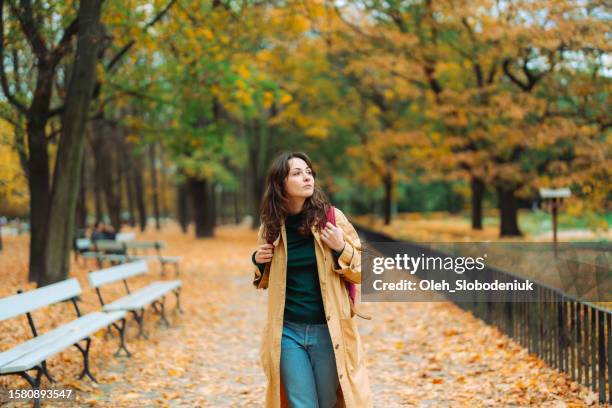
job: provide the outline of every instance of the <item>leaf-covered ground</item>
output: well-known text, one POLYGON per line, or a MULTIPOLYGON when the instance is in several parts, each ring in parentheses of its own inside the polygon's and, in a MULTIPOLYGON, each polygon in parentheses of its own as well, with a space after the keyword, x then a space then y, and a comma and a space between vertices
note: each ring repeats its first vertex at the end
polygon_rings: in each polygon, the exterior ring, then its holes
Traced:
MULTIPOLYGON (((174 298, 168 298, 172 328, 157 327, 157 317, 150 313, 146 316, 148 340, 136 339, 136 324, 130 323, 127 342, 133 358, 113 358, 118 338, 105 338, 103 330, 93 339, 92 370, 100 383, 74 380, 80 371, 80 352, 72 348, 49 360, 49 369, 62 385, 80 389, 75 406, 124 407, 157 406, 188 407, 255 407, 263 405, 265 378, 259 366, 258 353, 266 306, 266 292, 254 290, 251 284, 250 252, 254 249, 255 233, 246 227, 219 227, 214 239, 197 240, 170 225, 161 232, 150 231, 138 235, 138 239, 163 239, 168 244, 167 255, 182 255, 181 278, 184 282, 182 304, 185 314, 174 314, 174 298)), ((375 318, 371 321, 359 320, 376 407, 563 407, 596 406, 596 396, 588 390, 547 366, 498 331, 449 303, 378 303, 362 305, 363 310, 375 318)), ((12 295, 17 288, 32 288, 27 282, 27 241, 25 237, 5 238, 5 249, 0 254, 0 296, 12 295)), ((0 352, 30 336, 24 316, 0 323, 0 352)), ((42 331, 73 318, 72 304, 61 304, 34 312, 34 318, 42 331)), ((96 311, 99 307, 95 292, 87 285, 86 271, 95 267, 73 262, 73 275, 79 279, 85 291, 81 307, 85 311, 96 311)), ((151 276, 134 280, 134 289, 160 277, 158 264, 151 262, 151 276)), ((21 378, 0 376, 0 386, 24 387, 21 378)), ((121 284, 103 292, 110 300, 123 294, 121 284)))

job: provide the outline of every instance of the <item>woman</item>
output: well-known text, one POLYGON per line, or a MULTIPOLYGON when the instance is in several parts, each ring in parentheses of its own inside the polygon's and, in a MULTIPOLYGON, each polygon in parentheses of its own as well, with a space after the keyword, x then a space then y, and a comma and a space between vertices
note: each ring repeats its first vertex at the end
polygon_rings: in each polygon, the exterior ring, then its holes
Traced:
POLYGON ((372 406, 369 384, 360 337, 357 329, 344 279, 357 283, 361 283, 361 267, 360 242, 356 231, 341 211, 334 208, 336 226, 326 220, 326 211, 331 205, 315 184, 315 172, 308 156, 303 153, 283 153, 274 160, 267 175, 267 186, 263 199, 257 249, 252 256, 256 288, 269 289, 267 318, 260 354, 261 362, 268 380, 266 396, 266 407, 286 407, 297 408, 310 407, 329 408, 333 407, 364 408, 372 406))

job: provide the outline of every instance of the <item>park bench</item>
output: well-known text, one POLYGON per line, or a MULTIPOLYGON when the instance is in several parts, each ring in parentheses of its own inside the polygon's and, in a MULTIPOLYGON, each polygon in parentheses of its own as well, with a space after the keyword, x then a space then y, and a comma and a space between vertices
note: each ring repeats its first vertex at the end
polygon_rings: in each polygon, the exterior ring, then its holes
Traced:
MULTIPOLYGON (((80 380, 86 375, 97 383, 89 368, 89 353, 92 334, 111 325, 117 329, 120 335, 120 346, 114 355, 118 355, 122 348, 130 356, 125 344, 126 311, 118 310, 110 312, 93 312, 82 316, 77 302, 82 292, 77 279, 73 278, 53 284, 0 299, 0 322, 25 314, 33 334, 33 338, 5 351, 0 353, 0 375, 18 375, 25 379, 33 389, 39 389, 42 375, 46 376, 51 382, 55 382, 47 370, 46 360, 73 345, 83 354, 83 369, 79 377, 80 380), (38 333, 31 312, 37 309, 67 300, 72 301, 78 318, 44 333, 38 333), (35 370, 35 375, 28 374, 31 370, 35 370), (80 341, 85 341, 85 346, 81 345, 80 341), (116 322, 121 321, 121 326, 116 322)), ((40 401, 35 401, 35 406, 40 401)))
POLYGON ((131 241, 135 240, 136 236, 134 232, 125 232, 121 233, 117 233, 115 237, 115 241, 120 242, 124 242, 131 241))
POLYGON ((113 265, 130 261, 131 259, 127 257, 125 242, 120 242, 112 240, 91 240, 86 238, 76 239, 75 245, 76 251, 83 259, 95 259, 99 268, 103 268, 105 261, 113 265))
POLYGON ((134 292, 130 291, 127 280, 132 277, 146 274, 149 270, 145 260, 139 260, 88 273, 89 283, 96 291, 103 310, 107 312, 123 311, 131 313, 138 324, 139 328, 138 336, 148 338, 144 331, 144 311, 150 304, 160 316, 160 323, 164 323, 167 327, 170 325, 166 317, 165 310, 165 296, 172 292, 176 297, 176 310, 181 312, 180 303, 180 292, 182 285, 181 280, 163 281, 156 281, 134 292), (127 295, 110 303, 105 303, 100 290, 103 286, 123 280, 123 282, 127 295))
POLYGON ((174 265, 176 275, 179 276, 179 263, 182 258, 178 256, 163 256, 161 250, 166 248, 166 244, 162 241, 130 241, 125 243, 126 247, 126 252, 131 250, 132 252, 131 258, 137 257, 136 252, 141 251, 145 252, 149 250, 155 250, 156 254, 155 258, 160 262, 162 276, 165 272, 166 265, 174 265))

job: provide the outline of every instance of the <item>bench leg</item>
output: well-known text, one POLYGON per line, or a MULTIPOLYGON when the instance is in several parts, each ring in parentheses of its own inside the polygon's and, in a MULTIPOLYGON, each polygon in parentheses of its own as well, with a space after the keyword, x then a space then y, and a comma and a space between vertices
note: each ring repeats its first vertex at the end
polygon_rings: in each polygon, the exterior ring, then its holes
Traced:
POLYGON ((105 334, 105 339, 109 338, 107 337, 114 338, 114 335, 112 331, 112 324, 108 326, 107 326, 105 334))
POLYGON ((160 314, 160 319, 159 323, 161 326, 162 322, 166 327, 170 327, 170 324, 166 317, 165 312, 165 297, 162 297, 161 301, 157 300, 152 303, 152 305, 156 313, 160 314))
POLYGON ((82 371, 78 378, 81 379, 86 375, 93 381, 97 384, 97 380, 94 378, 89 369, 89 353, 91 341, 90 336, 84 340, 86 340, 86 347, 84 348, 78 343, 73 344, 79 349, 83 355, 83 362, 84 366, 82 371))
POLYGON ((181 286, 173 291, 176 297, 176 304, 175 311, 176 311, 180 314, 184 313, 180 305, 180 296, 181 286))
POLYGON ((129 351, 126 347, 125 343, 125 339, 126 319, 124 318, 122 319, 121 320, 121 326, 119 326, 115 321, 111 324, 116 328, 119 333, 120 337, 120 343, 119 347, 115 353, 114 354, 115 357, 119 356, 122 349, 125 351, 127 357, 131 357, 131 353, 129 351))
POLYGON ((144 332, 144 307, 139 314, 138 311, 131 311, 132 315, 133 314, 134 318, 138 324, 139 328, 138 338, 141 338, 148 339, 148 335, 144 332))
MULTIPOLYGON (((25 371, 14 373, 0 374, 1 375, 18 375, 26 380, 33 390, 36 390, 40 388, 41 378, 42 380, 43 371, 41 366, 36 366, 31 369, 36 370, 36 375, 34 378, 25 371)), ((40 398, 33 398, 33 404, 34 408, 40 408, 40 398)))
POLYGON ((42 367, 42 372, 52 384, 57 382, 49 373, 47 369, 46 361, 43 361, 41 365, 42 367))

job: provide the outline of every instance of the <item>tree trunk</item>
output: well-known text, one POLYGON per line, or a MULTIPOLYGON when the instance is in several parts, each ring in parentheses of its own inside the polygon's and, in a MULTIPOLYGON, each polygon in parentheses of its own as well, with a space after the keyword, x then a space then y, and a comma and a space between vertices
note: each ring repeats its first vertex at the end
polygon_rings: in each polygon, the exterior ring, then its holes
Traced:
POLYGON ((187 233, 189 224, 189 198, 187 185, 185 183, 181 183, 181 184, 177 186, 177 210, 178 220, 180 224, 183 233, 187 233))
POLYGON ((170 213, 167 202, 168 182, 168 178, 165 169, 166 169, 165 162, 165 158, 163 150, 160 149, 160 160, 161 164, 160 173, 160 188, 161 210, 162 218, 167 219, 170 213))
POLYGON ((87 217, 86 194, 86 160, 84 156, 81 164, 79 190, 77 203, 76 218, 76 227, 79 229, 85 229, 87 226, 87 217))
POLYGON ((95 213, 96 221, 101 221, 103 217, 104 213, 103 208, 103 203, 101 187, 101 182, 97 176, 96 172, 94 170, 94 181, 95 179, 94 187, 95 209, 95 213))
POLYGON ((153 209, 157 231, 161 229, 160 218, 160 211, 159 196, 157 174, 156 165, 156 147, 155 142, 149 146, 149 158, 150 172, 152 192, 153 204, 153 209))
POLYGON ((147 212, 144 195, 144 186, 142 174, 142 159, 139 155, 133 159, 134 164, 133 168, 132 166, 135 191, 135 196, 136 206, 138 211, 140 231, 143 232, 145 231, 147 224, 147 212))
POLYGON ((114 140, 113 136, 109 130, 109 125, 103 117, 96 119, 93 127, 95 135, 94 134, 92 145, 94 151, 95 165, 95 170, 97 182, 101 188, 108 213, 111 223, 117 232, 121 225, 120 215, 121 207, 119 190, 115 178, 115 168, 118 162, 113 153, 113 144, 114 140))
POLYGON ((232 196, 233 202, 234 222, 236 225, 240 224, 241 220, 240 214, 239 199, 239 189, 237 186, 234 192, 233 190, 232 196))
POLYGON ((71 248, 75 209, 82 161, 86 139, 84 132, 95 79, 95 71, 97 56, 97 50, 100 38, 100 18, 101 0, 92 0, 80 3, 78 18, 78 33, 77 47, 62 122, 62 135, 59 143, 49 215, 48 232, 48 246, 46 256, 46 273, 40 278, 40 284, 44 285, 66 279, 69 271, 69 257, 71 248))
POLYGON ((210 236, 214 236, 214 229, 217 224, 217 210, 219 206, 218 203, 218 198, 219 194, 217 194, 216 189, 217 184, 212 182, 208 183, 208 189, 209 205, 207 206, 206 217, 206 231, 210 231, 210 236))
POLYGON ((124 148, 122 153, 122 157, 124 165, 124 176, 127 199, 127 205, 129 213, 129 223, 130 227, 134 227, 136 225, 135 212, 136 214, 135 200, 133 188, 133 175, 132 162, 130 159, 130 155, 129 148, 124 144, 124 148))
POLYGON ((515 195, 516 188, 510 188, 501 186, 503 187, 497 187, 498 204, 500 212, 500 237, 509 236, 523 236, 518 226, 518 210, 515 195))
POLYGON ((251 209, 253 218, 252 223, 252 229, 258 229, 260 220, 260 207, 264 192, 269 145, 268 142, 268 135, 261 123, 255 122, 251 128, 254 137, 249 136, 247 140, 252 143, 249 147, 249 163, 250 169, 249 174, 253 175, 250 181, 252 198, 251 209))
POLYGON ((117 141, 112 128, 109 123, 104 123, 102 127, 104 140, 101 163, 104 170, 103 189, 105 196, 107 209, 111 224, 116 231, 119 231, 121 227, 121 192, 120 183, 118 183, 119 165, 119 160, 113 152, 116 148, 117 141))
POLYGON ((483 213, 482 206, 485 189, 484 181, 480 178, 472 176, 470 182, 471 180, 471 211, 472 229, 479 230, 483 229, 482 223, 483 213))
POLYGON ((214 236, 214 231, 209 220, 212 212, 212 198, 210 194, 210 187, 207 179, 201 180, 192 178, 188 178, 189 187, 193 205, 193 210, 195 225, 195 233, 197 238, 210 237, 214 236))
POLYGON ((383 178, 384 190, 385 190, 384 209, 384 220, 385 225, 390 225, 391 221, 391 215, 393 199, 393 176, 391 173, 387 173, 383 178))
POLYGON ((116 231, 118 232, 123 224, 123 218, 122 216, 124 208, 124 202, 128 199, 124 195, 125 163, 121 158, 122 157, 122 153, 125 149, 121 135, 119 133, 120 131, 115 124, 110 127, 112 136, 111 140, 113 141, 115 152, 113 155, 112 159, 114 163, 113 170, 112 184, 117 200, 114 217, 113 225, 116 231))
POLYGON ((29 176, 28 181, 30 197, 30 242, 29 265, 29 281, 40 283, 42 277, 46 275, 45 268, 47 245, 47 222, 49 213, 50 191, 50 182, 49 159, 44 128, 45 123, 34 119, 28 122, 28 145, 29 151, 28 170, 29 176))

